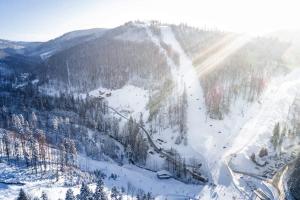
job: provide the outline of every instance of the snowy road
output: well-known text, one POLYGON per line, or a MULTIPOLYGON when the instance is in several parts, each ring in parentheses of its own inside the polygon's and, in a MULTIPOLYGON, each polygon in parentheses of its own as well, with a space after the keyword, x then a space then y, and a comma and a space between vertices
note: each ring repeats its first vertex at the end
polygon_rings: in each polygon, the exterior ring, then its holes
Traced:
POLYGON ((189 144, 202 160, 202 163, 204 163, 204 167, 207 171, 210 167, 206 163, 207 158, 205 158, 203 152, 207 151, 203 145, 208 139, 207 135, 200 127, 205 121, 205 112, 201 108, 204 104, 203 93, 202 89, 200 85, 199 78, 196 71, 192 64, 192 62, 187 56, 176 39, 171 28, 169 26, 161 27, 162 33, 162 38, 165 43, 171 46, 175 51, 179 53, 180 57, 180 65, 178 69, 173 65, 173 74, 175 75, 174 79, 176 80, 178 85, 183 89, 184 85, 186 86, 187 98, 188 105, 187 112, 187 116, 188 138, 189 144), (198 138, 195 140, 193 139, 198 138))

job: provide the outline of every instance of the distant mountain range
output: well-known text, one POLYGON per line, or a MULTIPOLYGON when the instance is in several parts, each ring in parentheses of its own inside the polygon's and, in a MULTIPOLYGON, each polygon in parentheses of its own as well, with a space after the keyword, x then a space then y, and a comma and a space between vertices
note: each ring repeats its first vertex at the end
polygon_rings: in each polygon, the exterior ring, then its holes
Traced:
MULTIPOLYGON (((158 44, 166 50, 176 64, 178 56, 174 50, 163 42, 160 33, 160 24, 156 22, 147 23, 145 22, 129 22, 118 27, 110 29, 97 28, 93 29, 73 31, 46 42, 19 42, 4 40, 0 40, 0 63, 11 71, 20 72, 29 72, 38 75, 41 83, 47 82, 65 89, 72 87, 76 90, 85 91, 101 86, 109 88, 119 88, 129 82, 142 87, 149 87, 150 83, 170 77, 170 70, 167 62, 166 56, 161 53, 158 44), (152 35, 156 35, 158 45, 151 39, 152 35)), ((196 54, 227 35, 227 33, 217 31, 201 30, 183 25, 166 25, 172 28, 180 44, 185 51, 191 58, 195 58, 196 54)), ((292 51, 286 56, 288 60, 294 63, 300 62, 295 53, 300 51, 300 40, 296 40, 288 51, 292 51)), ((291 37, 281 32, 272 35, 284 40, 291 37)))
MULTIPOLYGON (((27 72, 29 71, 38 75, 41 82, 50 80, 53 84, 70 88, 69 84, 82 91, 95 88, 101 85, 110 88, 118 88, 131 81, 140 86, 146 86, 150 83, 149 79, 156 81, 161 80, 162 76, 166 77, 170 75, 170 72, 165 55, 161 54, 160 49, 157 44, 153 43, 150 35, 155 34, 160 38, 157 42, 170 54, 173 59, 176 59, 176 54, 168 45, 164 44, 160 36, 159 25, 154 22, 150 23, 138 22, 130 22, 112 29, 93 29, 76 31, 70 32, 52 40, 45 42, 26 42, 2 41, 0 48, 0 62, 8 66, 11 71, 22 72, 27 72)), ((178 30, 183 29, 180 40, 183 41, 188 37, 197 42, 189 42, 184 46, 192 51, 198 50, 197 44, 200 47, 213 42, 217 38, 222 36, 222 33, 218 32, 205 31, 183 26, 167 25, 178 30)))

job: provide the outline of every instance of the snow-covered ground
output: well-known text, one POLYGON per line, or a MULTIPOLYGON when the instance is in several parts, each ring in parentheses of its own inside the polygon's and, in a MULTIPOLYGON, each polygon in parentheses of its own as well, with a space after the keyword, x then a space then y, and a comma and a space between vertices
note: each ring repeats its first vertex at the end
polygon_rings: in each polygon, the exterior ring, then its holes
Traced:
MULTIPOLYGON (((65 198, 65 193, 68 188, 63 186, 63 180, 56 182, 55 175, 54 177, 55 172, 48 172, 41 174, 35 175, 32 169, 27 169, 23 168, 15 167, 2 163, 0 163, 1 181, 12 182, 21 182, 26 184, 24 186, 14 185, 9 185, 1 183, 0 186, 0 195, 1 199, 10 200, 14 200, 17 196, 20 189, 23 188, 31 194, 29 195, 40 197, 42 192, 45 191, 51 199, 55 200, 59 198, 65 198)), ((74 192, 79 192, 79 188, 74 188, 74 192)))
POLYGON ((110 90, 103 88, 99 88, 90 92, 89 94, 93 96, 101 96, 105 98, 108 102, 109 105, 123 114, 127 116, 131 115, 137 119, 139 118, 140 112, 141 114, 142 112, 144 120, 148 118, 148 113, 146 108, 147 102, 148 104, 149 95, 148 91, 138 87, 131 85, 125 85, 125 86, 119 89, 115 90, 110 90), (111 94, 108 97, 107 94, 111 94))
POLYGON ((151 192, 154 196, 163 195, 182 195, 190 197, 196 197, 199 190, 201 190, 202 186, 190 184, 185 184, 174 179, 167 179, 163 180, 157 178, 156 173, 143 169, 137 167, 133 165, 126 165, 120 166, 114 163, 110 163, 106 162, 92 160, 85 157, 81 157, 81 167, 83 168, 87 167, 88 170, 92 171, 96 169, 100 169, 103 172, 109 176, 113 173, 117 175, 118 178, 115 180, 109 179, 104 181, 107 186, 110 187, 116 186, 120 188, 122 187, 126 188, 128 183, 130 183, 137 189, 141 189, 147 192, 151 192))
MULTIPOLYGON (((84 156, 79 156, 79 165, 81 169, 89 171, 100 170, 108 176, 104 180, 105 186, 105 190, 109 194, 110 189, 115 186, 120 189, 123 187, 126 191, 129 184, 134 188, 136 193, 139 189, 145 192, 151 192, 154 196, 159 198, 168 196, 172 199, 177 198, 196 198, 198 193, 202 186, 192 184, 188 185, 171 178, 171 179, 162 180, 157 178, 156 173, 136 167, 132 165, 128 165, 120 166, 116 163, 92 160, 84 156), (111 174, 117 175, 116 179, 109 178, 111 174)), ((12 200, 16 198, 20 189, 23 188, 31 195, 40 197, 42 192, 45 191, 51 200, 64 199, 68 187, 64 185, 64 178, 62 175, 56 182, 55 171, 43 173, 36 176, 31 169, 24 169, 7 165, 3 163, 0 163, 0 168, 1 172, 0 181, 9 181, 13 182, 18 181, 26 184, 23 186, 0 184, 0 195, 1 199, 12 200)), ((79 193, 80 185, 71 187, 75 194, 79 193)), ((95 184, 89 184, 91 189, 95 189, 95 184)))

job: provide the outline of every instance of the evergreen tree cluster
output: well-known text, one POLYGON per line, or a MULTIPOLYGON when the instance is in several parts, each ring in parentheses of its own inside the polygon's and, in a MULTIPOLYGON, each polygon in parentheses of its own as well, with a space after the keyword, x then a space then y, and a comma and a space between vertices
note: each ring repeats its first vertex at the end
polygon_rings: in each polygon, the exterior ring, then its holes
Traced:
POLYGON ((138 122, 134 119, 131 116, 124 126, 121 134, 117 137, 122 143, 125 147, 125 152, 127 157, 130 162, 134 163, 136 162, 143 165, 146 163, 147 155, 149 147, 146 138, 143 136, 144 134, 140 127, 144 127, 144 123, 141 115, 140 121, 138 122))
POLYGON ((19 192, 18 197, 17 196, 16 200, 51 200, 48 197, 47 193, 46 193, 43 191, 40 197, 32 197, 28 194, 21 188, 19 192))
MULTIPOLYGON (((289 44, 270 38, 258 38, 252 39, 236 51, 232 53, 219 63, 214 66, 212 70, 204 74, 199 74, 201 85, 203 89, 207 112, 207 116, 214 119, 223 119, 225 115, 229 113, 233 104, 240 98, 250 102, 257 100, 265 88, 271 77, 277 74, 283 73, 285 70, 282 59, 286 49, 289 47, 289 44)), ((221 32, 216 30, 202 30, 182 24, 178 26, 173 26, 173 32, 184 50, 186 54, 190 56, 196 69, 205 60, 236 39, 235 34, 221 32)))
POLYGON ((119 120, 115 118, 111 118, 108 113, 107 102, 101 99, 88 96, 84 99, 79 97, 75 99, 73 95, 67 94, 61 94, 58 96, 48 96, 40 93, 36 87, 29 86, 17 89, 11 87, 7 88, 8 95, 0 95, 0 127, 13 132, 25 139, 29 139, 31 134, 35 139, 41 139, 47 141, 47 143, 57 149, 64 149, 68 152, 61 161, 68 165, 74 165, 74 158, 70 152, 76 150, 80 152, 84 152, 89 156, 96 159, 100 159, 106 154, 121 163, 120 150, 113 139, 105 136, 119 134, 119 120), (103 134, 94 134, 92 138, 88 128, 103 134), (39 130, 45 133, 43 137, 38 136, 39 130), (33 95, 29 96, 30 92, 33 95))
MULTIPOLYGON (((104 190, 104 184, 102 180, 103 179, 98 179, 96 185, 96 187, 94 193, 84 181, 81 185, 79 194, 75 195, 72 189, 70 188, 66 191, 65 200, 109 200, 107 199, 116 200, 120 200, 124 199, 123 194, 125 193, 125 189, 120 190, 115 187, 115 186, 111 188, 110 194, 106 194, 108 193, 104 190)), ((40 198, 39 197, 35 197, 33 198, 29 195, 21 188, 18 195, 17 200, 32 200, 30 199, 37 200, 52 200, 54 199, 49 199, 47 194, 43 191, 40 198)), ((150 192, 146 193, 142 190, 138 190, 136 195, 136 199, 139 200, 154 200, 154 198, 150 192)), ((129 193, 129 191, 127 191, 127 196, 129 193)))
POLYGON ((217 119, 223 119, 225 115, 229 113, 232 105, 236 102, 237 99, 242 99, 249 102, 252 102, 258 99, 266 87, 271 78, 285 71, 282 62, 282 57, 287 46, 287 44, 272 39, 258 38, 250 41, 236 52, 229 56, 215 67, 212 71, 205 74, 200 77, 201 85, 204 92, 204 97, 207 109, 207 114, 210 118, 217 119))
POLYGON ((47 75, 46 79, 54 80, 53 84, 62 83, 66 90, 70 90, 69 84, 78 91, 85 92, 97 88, 101 86, 106 88, 117 89, 122 87, 127 83, 133 80, 140 86, 144 87, 148 87, 152 82, 156 82, 170 76, 170 70, 165 55, 161 53, 159 47, 147 39, 147 34, 144 28, 138 27, 129 23, 115 29, 108 31, 104 36, 58 53, 50 57, 46 62, 44 66, 47 75), (128 33, 140 35, 144 38, 139 41, 127 39, 128 33))
POLYGON ((156 90, 151 93, 148 105, 149 111, 149 116, 148 120, 151 126, 151 133, 160 132, 167 128, 171 128, 179 133, 175 141, 176 144, 181 144, 183 141, 186 146, 187 142, 187 111, 188 105, 187 98, 186 85, 180 86, 170 80, 167 80, 164 84, 162 88, 156 90))

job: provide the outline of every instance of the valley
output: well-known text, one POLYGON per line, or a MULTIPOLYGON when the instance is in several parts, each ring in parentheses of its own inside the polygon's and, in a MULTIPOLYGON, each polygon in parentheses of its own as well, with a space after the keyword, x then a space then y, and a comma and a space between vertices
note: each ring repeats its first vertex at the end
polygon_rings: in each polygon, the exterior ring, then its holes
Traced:
POLYGON ((94 29, 71 32, 49 41, 41 43, 18 43, 6 41, 0 49, 4 56, 0 58, 0 105, 1 109, 0 132, 0 196, 6 199, 15 199, 22 187, 29 195, 41 197, 43 191, 52 199, 64 199, 69 188, 80 196, 84 187, 89 187, 91 195, 102 182, 103 192, 109 199, 213 199, 253 199, 263 196, 267 199, 279 199, 279 192, 270 183, 276 173, 289 162, 295 160, 299 151, 300 87, 299 68, 289 68, 282 58, 289 44, 270 38, 257 38, 238 34, 199 29, 183 25, 164 24, 156 21, 147 22, 135 21, 110 29, 94 29), (161 171, 169 173, 166 179, 161 179, 158 175, 161 171))

